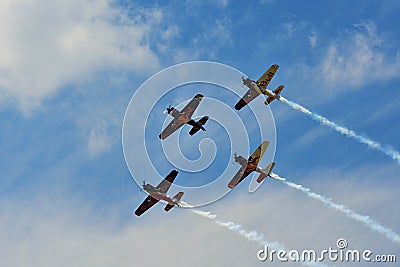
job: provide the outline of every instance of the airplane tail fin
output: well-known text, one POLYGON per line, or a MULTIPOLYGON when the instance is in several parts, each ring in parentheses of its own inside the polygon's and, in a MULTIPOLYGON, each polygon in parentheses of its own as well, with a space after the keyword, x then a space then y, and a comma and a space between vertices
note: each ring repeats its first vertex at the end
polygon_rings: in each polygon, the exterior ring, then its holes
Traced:
POLYGON ((279 86, 275 89, 274 88, 273 92, 275 95, 276 96, 271 96, 266 99, 265 102, 266 105, 270 104, 274 99, 278 99, 279 101, 280 95, 284 87, 285 86, 281 85, 279 86))
POLYGON ((205 128, 202 126, 207 122, 209 117, 207 116, 205 116, 203 117, 195 123, 195 124, 192 128, 189 133, 190 135, 194 135, 196 133, 201 129, 201 130, 205 131, 205 128))
MULTIPOLYGON (((179 202, 182 197, 184 193, 185 192, 180 192, 174 196, 173 199, 177 202, 179 202)), ((165 208, 163 209, 168 212, 171 209, 176 205, 167 204, 165 208)))
POLYGON ((275 165, 275 162, 272 162, 264 169, 265 173, 261 173, 257 179, 256 181, 259 183, 261 183, 271 172, 275 165))

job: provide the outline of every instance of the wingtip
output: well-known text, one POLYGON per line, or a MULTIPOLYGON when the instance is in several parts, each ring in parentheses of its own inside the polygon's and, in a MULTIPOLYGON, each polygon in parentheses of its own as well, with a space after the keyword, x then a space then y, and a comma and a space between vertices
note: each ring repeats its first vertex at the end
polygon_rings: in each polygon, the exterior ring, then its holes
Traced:
POLYGON ((263 147, 268 147, 270 143, 270 142, 266 140, 262 142, 261 145, 263 147))
POLYGON ((195 98, 203 98, 205 96, 201 94, 196 94, 195 98))

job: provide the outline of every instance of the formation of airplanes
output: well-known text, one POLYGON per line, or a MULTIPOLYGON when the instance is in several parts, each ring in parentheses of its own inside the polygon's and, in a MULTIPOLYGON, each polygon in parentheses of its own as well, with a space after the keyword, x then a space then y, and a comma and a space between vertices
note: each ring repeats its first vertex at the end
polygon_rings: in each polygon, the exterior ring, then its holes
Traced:
MULTIPOLYGON (((159 139, 164 140, 184 125, 187 124, 192 127, 188 134, 193 135, 200 130, 206 131, 204 126, 210 117, 204 116, 197 121, 193 120, 192 116, 204 96, 202 94, 198 94, 180 111, 170 105, 167 109, 167 113, 173 117, 172 121, 168 125, 160 134, 159 139)), ((138 217, 161 200, 167 203, 164 209, 167 212, 175 206, 182 206, 181 198, 185 192, 179 192, 173 197, 169 196, 167 192, 178 174, 178 170, 172 170, 157 187, 152 186, 154 185, 147 184, 143 181, 143 190, 148 193, 148 196, 138 208, 135 213, 138 217)), ((259 95, 264 95, 267 97, 265 101, 266 106, 276 99, 280 101, 280 94, 285 86, 281 85, 271 91, 267 87, 278 69, 279 65, 273 64, 256 82, 249 78, 242 77, 242 81, 245 86, 249 88, 245 95, 235 104, 235 109, 239 110, 248 104, 259 95)), ((275 162, 269 163, 264 169, 258 166, 261 159, 269 144, 269 141, 263 141, 251 155, 247 159, 234 153, 234 161, 242 166, 230 181, 227 186, 231 189, 235 187, 251 173, 255 171, 260 174, 256 180, 260 184, 266 177, 270 176, 271 172, 275 165, 275 162)))

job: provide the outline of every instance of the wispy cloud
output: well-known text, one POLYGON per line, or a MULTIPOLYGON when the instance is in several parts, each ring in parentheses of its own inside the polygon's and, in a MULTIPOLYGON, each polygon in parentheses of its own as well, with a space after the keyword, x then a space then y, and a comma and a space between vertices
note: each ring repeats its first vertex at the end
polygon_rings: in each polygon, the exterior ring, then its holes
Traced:
POLYGON ((110 149, 111 147, 110 141, 107 135, 103 132, 97 132, 93 129, 90 133, 88 140, 88 151, 91 156, 95 156, 106 150, 110 149))
POLYGON ((174 59, 175 62, 180 62, 190 60, 197 60, 203 57, 214 59, 223 47, 229 47, 233 43, 230 26, 232 22, 227 18, 223 19, 218 19, 208 23, 206 27, 201 31, 192 37, 188 46, 178 46, 178 48, 173 49, 173 53, 175 54, 174 59))
POLYGON ((317 35, 315 31, 313 31, 309 37, 309 40, 311 48, 313 49, 317 47, 317 35))
POLYGON ((27 113, 39 105, 44 98, 54 95, 58 90, 64 86, 87 80, 98 71, 109 69, 113 70, 118 69, 144 72, 155 70, 159 64, 158 58, 149 46, 149 42, 147 37, 152 29, 151 25, 145 25, 158 22, 155 20, 149 21, 148 10, 142 9, 140 15, 132 18, 121 9, 104 0, 95 0, 83 3, 79 1, 61 1, 56 2, 45 0, 33 3, 9 1, 1 1, 0 7, 0 89, 4 96, 17 100, 20 109, 27 113))
POLYGON ((317 68, 321 75, 319 76, 325 86, 335 87, 335 92, 348 90, 352 88, 357 88, 370 82, 382 81, 400 76, 400 58, 398 53, 394 58, 387 54, 384 47, 385 39, 378 31, 377 26, 372 22, 366 22, 354 25, 354 29, 348 32, 341 38, 335 41, 328 46, 320 64, 317 68))

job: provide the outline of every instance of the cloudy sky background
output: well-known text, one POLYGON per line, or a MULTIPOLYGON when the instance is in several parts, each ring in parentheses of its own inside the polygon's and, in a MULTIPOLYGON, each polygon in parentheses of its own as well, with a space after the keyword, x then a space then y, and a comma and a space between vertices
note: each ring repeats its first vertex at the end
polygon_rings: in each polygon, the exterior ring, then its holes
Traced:
MULTIPOLYGON (((219 226, 184 209, 174 209, 166 214, 158 204, 139 219, 132 213, 145 197, 131 177, 124 160, 121 142, 121 131, 124 112, 135 90, 154 73, 174 64, 194 60, 210 60, 230 65, 256 79, 274 62, 281 66, 270 87, 285 84, 284 96, 385 145, 400 149, 399 133, 400 31, 394 25, 400 10, 398 1, 329 1, 308 3, 289 1, 254 1, 244 4, 238 1, 172 1, 168 3, 96 0, 84 1, 67 0, 9 1, 0 1, 0 116, 2 121, 0 160, 0 261, 2 266, 153 266, 157 264, 201 266, 261 266, 255 255, 261 246, 219 226)), ((274 102, 271 106, 277 130, 276 173, 363 214, 368 215, 396 232, 400 232, 400 199, 399 164, 390 158, 318 124, 305 115, 282 103, 274 102)), ((400 258, 399 245, 340 213, 275 180, 269 180, 254 194, 247 194, 247 184, 241 185, 221 200, 203 208, 219 215, 220 219, 238 222, 248 229, 255 230, 291 249, 324 249, 334 246, 339 237, 346 238, 351 249, 370 249, 378 254, 395 254, 400 258)))

